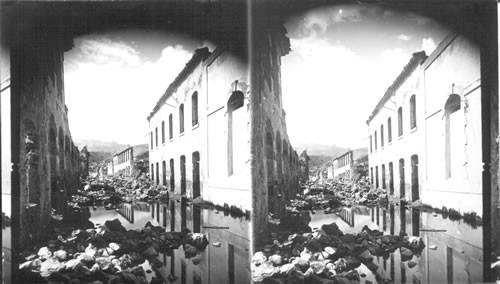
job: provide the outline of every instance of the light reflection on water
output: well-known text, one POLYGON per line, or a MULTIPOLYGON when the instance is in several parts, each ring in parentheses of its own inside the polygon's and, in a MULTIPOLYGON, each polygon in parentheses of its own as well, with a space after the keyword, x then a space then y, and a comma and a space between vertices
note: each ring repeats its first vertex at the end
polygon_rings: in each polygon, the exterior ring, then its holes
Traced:
MULTIPOLYGON (((383 278, 390 279, 395 283, 474 283, 483 281, 483 270, 482 227, 473 228, 472 226, 461 221, 455 221, 445 218, 440 214, 413 209, 403 208, 397 205, 392 204, 387 207, 371 207, 346 208, 335 214, 325 214, 320 210, 311 216, 310 228, 319 228, 324 224, 335 222, 344 233, 359 233, 365 225, 372 229, 376 229, 387 234, 397 235, 403 232, 411 236, 418 236, 422 238, 426 246, 420 256, 414 256, 412 260, 417 264, 410 268, 407 262, 402 262, 398 249, 385 260, 382 256, 374 258, 374 262, 378 267, 377 273, 383 278), (430 230, 446 230, 445 232, 425 231, 430 230)), ((369 280, 376 283, 373 275, 368 275, 364 280, 369 280)))
POLYGON ((248 236, 250 221, 243 218, 235 218, 212 209, 205 209, 197 206, 181 204, 180 202, 171 201, 167 203, 156 203, 150 204, 144 203, 134 204, 125 204, 117 210, 106 210, 102 208, 91 209, 91 221, 95 224, 103 224, 107 220, 118 218, 126 229, 136 229, 143 228, 146 223, 150 222, 156 226, 162 226, 168 231, 180 231, 184 227, 193 232, 200 232, 206 235, 210 243, 202 254, 200 263, 196 265, 189 259, 185 259, 182 247, 174 251, 172 255, 162 253, 157 257, 165 266, 161 269, 170 275, 170 279, 165 279, 166 283, 221 283, 250 283, 250 274, 249 251, 250 244, 248 236), (229 227, 229 229, 217 229, 209 227, 229 227))

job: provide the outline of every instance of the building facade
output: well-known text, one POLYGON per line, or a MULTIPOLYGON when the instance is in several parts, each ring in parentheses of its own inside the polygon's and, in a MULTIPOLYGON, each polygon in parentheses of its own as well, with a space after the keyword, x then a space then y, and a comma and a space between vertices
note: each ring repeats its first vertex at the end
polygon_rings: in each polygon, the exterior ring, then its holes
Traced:
POLYGON ((370 135, 369 156, 370 178, 374 187, 387 189, 390 194, 411 202, 418 200, 431 206, 452 208, 463 213, 468 212, 482 213, 482 202, 481 95, 480 88, 481 84, 479 49, 459 34, 454 33, 447 36, 428 58, 423 52, 414 53, 409 63, 387 91, 367 121, 370 135))
POLYGON ((433 206, 443 206, 465 212, 474 212, 482 214, 482 160, 482 149, 481 90, 481 79, 480 56, 479 48, 467 40, 464 36, 457 34, 450 34, 439 45, 426 61, 423 66, 424 83, 423 90, 425 103, 423 107, 425 126, 424 130, 425 144, 423 167, 424 178, 423 189, 424 193, 422 201, 433 206))
POLYGON ((427 57, 423 51, 415 53, 391 86, 387 90, 382 99, 377 105, 367 122, 370 135, 369 154, 369 173, 371 183, 377 188, 385 189, 392 195, 412 201, 420 199, 422 174, 418 169, 418 158, 422 159, 423 146, 423 109, 422 78, 421 65, 427 57))
POLYGON ((114 155, 113 156, 112 160, 107 163, 108 166, 107 171, 107 175, 116 175, 131 176, 133 171, 134 165, 134 154, 133 147, 130 147, 114 155))
POLYGON ((352 167, 354 166, 353 152, 352 151, 348 151, 347 153, 342 154, 342 155, 335 158, 332 163, 333 178, 336 179, 347 180, 351 180, 353 173, 352 167))

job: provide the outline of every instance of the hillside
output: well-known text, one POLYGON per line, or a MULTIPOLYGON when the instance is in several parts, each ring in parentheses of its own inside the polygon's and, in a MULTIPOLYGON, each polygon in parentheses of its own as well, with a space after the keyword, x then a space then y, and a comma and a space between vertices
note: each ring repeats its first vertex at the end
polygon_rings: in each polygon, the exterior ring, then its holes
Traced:
POLYGON ((78 148, 81 149, 85 146, 87 146, 88 151, 91 152, 101 152, 114 153, 122 150, 128 147, 128 145, 118 143, 114 141, 110 142, 111 141, 103 141, 95 139, 75 139, 75 143, 78 148))
POLYGON ((332 157, 343 154, 344 153, 349 150, 347 149, 349 148, 345 148, 334 145, 324 145, 318 144, 311 143, 307 144, 300 144, 295 147, 297 151, 298 154, 300 155, 304 149, 307 150, 308 155, 311 156, 327 156, 332 157))

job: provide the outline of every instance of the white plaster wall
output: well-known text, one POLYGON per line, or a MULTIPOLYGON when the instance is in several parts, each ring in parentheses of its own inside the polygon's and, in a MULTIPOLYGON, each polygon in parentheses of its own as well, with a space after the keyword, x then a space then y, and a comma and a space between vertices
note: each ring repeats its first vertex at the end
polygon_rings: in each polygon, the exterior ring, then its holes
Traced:
POLYGON ((458 35, 425 70, 425 93, 426 103, 425 107, 426 121, 426 164, 424 194, 423 202, 438 207, 445 206, 462 212, 469 212, 473 211, 481 215, 482 211, 482 189, 481 104, 480 77, 480 66, 479 49, 463 37, 458 35), (460 165, 461 170, 448 179, 445 175, 445 124, 443 108, 448 97, 452 92, 460 95, 462 100, 461 108, 458 112, 464 124, 460 129, 451 130, 464 132, 459 150, 451 153, 462 161, 460 165))
MULTIPOLYGON (((374 183, 375 186, 375 167, 378 166, 379 183, 379 187, 382 188, 382 165, 385 165, 385 172, 386 188, 389 193, 389 163, 393 162, 394 188, 394 195, 401 198, 401 192, 405 192, 405 200, 411 200, 411 156, 417 154, 421 165, 423 157, 423 141, 422 130, 424 126, 424 100, 421 88, 422 81, 420 67, 417 67, 391 98, 386 102, 384 106, 370 122, 368 128, 373 141, 373 150, 370 154, 370 146, 368 143, 369 159, 369 176, 371 176, 371 171, 373 168, 374 183), (416 114, 417 126, 413 129, 410 128, 410 97, 415 94, 416 98, 416 114), (398 108, 402 105, 403 113, 403 136, 398 136, 398 108), (404 169, 405 183, 404 188, 400 188, 400 181, 399 160, 404 159, 404 169), (388 143, 388 118, 391 117, 392 131, 392 141, 388 143), (381 148, 380 137, 380 126, 384 124, 384 146, 381 148), (374 136, 374 131, 377 131, 377 149, 375 149, 374 136)), ((419 171, 419 180, 420 188, 423 181, 423 177, 422 168, 419 171)))

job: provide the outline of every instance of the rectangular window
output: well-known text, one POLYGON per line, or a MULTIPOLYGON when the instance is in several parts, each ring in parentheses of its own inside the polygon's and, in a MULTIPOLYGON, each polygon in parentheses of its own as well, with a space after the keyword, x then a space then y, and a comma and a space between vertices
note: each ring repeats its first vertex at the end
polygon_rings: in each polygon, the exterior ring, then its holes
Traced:
POLYGON ((377 131, 374 132, 374 137, 375 151, 377 150, 377 131))
POLYGON ((380 138, 381 142, 381 147, 385 146, 384 145, 384 129, 383 125, 381 125, 380 132, 381 140, 380 138))
POLYGON ((180 134, 184 133, 184 104, 181 104, 179 110, 179 132, 180 134))
POLYGON ((391 119, 389 116, 388 121, 388 125, 387 129, 388 133, 388 142, 389 144, 392 140, 392 130, 391 119))
POLYGON ((370 135, 370 153, 374 152, 373 151, 372 146, 372 135, 370 135))
POLYGON ((166 122, 162 121, 162 127, 161 131, 162 135, 162 144, 165 143, 165 123, 166 122))
POLYGON ((171 113, 169 116, 169 139, 173 139, 173 116, 171 113))
POLYGON ((410 129, 416 128, 417 124, 416 119, 416 99, 415 95, 412 95, 411 99, 410 97, 410 129))
POLYGON ((198 94, 196 91, 192 96, 192 126, 194 126, 198 124, 198 94))
POLYGON ((398 110, 398 135, 401 136, 403 135, 403 119, 402 108, 401 106, 398 110))
POLYGON ((381 171, 382 179, 382 188, 385 189, 386 187, 386 180, 385 173, 386 175, 385 170, 385 165, 382 165, 382 169, 381 167, 382 173, 381 171))
POLYGON ((155 137, 156 147, 158 147, 158 127, 156 127, 155 130, 155 137))
POLYGON ((150 135, 151 145, 150 143, 151 147, 152 150, 153 148, 153 144, 154 146, 153 141, 153 133, 151 130, 150 135))

